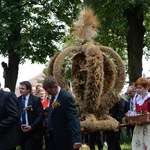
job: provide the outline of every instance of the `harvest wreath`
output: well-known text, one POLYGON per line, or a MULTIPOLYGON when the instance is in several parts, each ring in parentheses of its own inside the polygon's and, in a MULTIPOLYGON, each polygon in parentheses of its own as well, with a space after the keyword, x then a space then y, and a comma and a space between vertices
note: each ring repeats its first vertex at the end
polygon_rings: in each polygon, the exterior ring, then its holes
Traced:
POLYGON ((60 86, 70 91, 73 96, 79 116, 83 116, 85 119, 81 123, 81 127, 86 129, 89 131, 114 130, 118 127, 118 122, 107 114, 108 110, 116 104, 120 99, 119 95, 124 85, 125 79, 125 67, 124 63, 118 53, 112 49, 108 47, 97 44, 92 40, 97 34, 97 29, 99 26, 99 22, 97 18, 91 9, 86 8, 81 11, 79 15, 78 19, 74 24, 74 35, 76 35, 81 42, 76 46, 71 46, 66 48, 62 51, 54 55, 54 57, 50 60, 48 68, 48 74, 54 76, 58 81, 60 86), (103 118, 102 120, 97 120, 96 118, 103 118), (104 119, 102 116, 108 116, 104 119))

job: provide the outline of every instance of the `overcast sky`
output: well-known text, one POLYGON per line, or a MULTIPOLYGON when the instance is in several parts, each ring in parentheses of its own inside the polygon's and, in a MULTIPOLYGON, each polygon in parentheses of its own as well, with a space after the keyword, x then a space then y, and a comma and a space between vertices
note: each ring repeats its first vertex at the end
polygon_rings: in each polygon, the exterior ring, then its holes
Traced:
MULTIPOLYGON (((19 71, 17 83, 18 86, 18 83, 24 80, 28 80, 39 74, 43 72, 43 70, 45 67, 45 65, 37 64, 31 64, 31 61, 27 60, 25 64, 23 65, 19 65, 19 71)), ((7 58, 2 58, 4 57, 0 56, 0 81, 2 85, 3 88, 4 86, 3 71, 3 69, 1 65, 1 62, 4 61, 7 63, 8 58, 7 60, 7 58)))

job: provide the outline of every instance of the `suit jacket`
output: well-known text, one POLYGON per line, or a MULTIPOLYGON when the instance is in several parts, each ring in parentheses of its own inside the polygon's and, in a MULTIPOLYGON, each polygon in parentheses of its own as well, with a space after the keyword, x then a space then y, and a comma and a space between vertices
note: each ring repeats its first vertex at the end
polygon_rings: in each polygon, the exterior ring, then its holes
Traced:
POLYGON ((124 118, 124 109, 123 105, 121 101, 120 101, 116 103, 115 104, 109 111, 109 114, 119 122, 121 123, 122 121, 123 116, 124 118))
MULTIPOLYGON (((28 102, 28 106, 31 105, 32 107, 31 109, 27 110, 28 122, 29 124, 32 128, 31 134, 36 137, 40 136, 42 135, 38 133, 41 132, 43 122, 44 118, 44 111, 39 97, 35 96, 31 94, 30 94, 28 102)), ((22 112, 22 96, 18 97, 20 109, 20 112, 22 112)))
POLYGON ((125 101, 124 112, 125 113, 127 113, 130 109, 130 99, 127 103, 127 101, 125 101))
POLYGON ((80 123, 79 118, 76 112, 76 109, 74 105, 73 99, 69 92, 65 91, 66 90, 61 89, 57 99, 60 103, 60 106, 55 108, 54 108, 52 116, 52 125, 54 141, 57 150, 61 150, 59 149, 66 150, 73 150, 73 144, 76 142, 82 142, 81 140, 80 123))
MULTIPOLYGON (((119 141, 119 131, 115 131, 111 130, 110 131, 106 131, 107 135, 106 134, 108 146, 108 150, 121 150, 120 144, 119 141)), ((114 118, 119 122, 121 123, 122 121, 122 117, 124 116, 124 112, 123 103, 120 101, 116 103, 115 104, 109 111, 110 115, 114 118)))
POLYGON ((3 150, 10 148, 16 147, 18 145, 19 137, 19 127, 20 121, 19 104, 17 98, 14 93, 8 92, 6 92, 2 90, 0 90, 0 149, 3 150))

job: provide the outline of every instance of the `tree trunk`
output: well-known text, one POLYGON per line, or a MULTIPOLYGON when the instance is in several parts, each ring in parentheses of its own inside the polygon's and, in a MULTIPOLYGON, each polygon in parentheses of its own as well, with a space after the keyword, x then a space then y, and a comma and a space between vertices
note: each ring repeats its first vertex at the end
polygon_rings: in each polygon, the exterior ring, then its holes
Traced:
POLYGON ((15 92, 16 82, 17 82, 18 74, 20 59, 17 54, 13 52, 13 54, 12 52, 10 56, 9 54, 8 63, 7 72, 5 74, 5 87, 7 87, 13 92, 15 92))
POLYGON ((134 8, 128 9, 127 9, 124 14, 127 20, 128 26, 129 28, 127 36, 127 42, 128 60, 128 64, 129 82, 132 83, 130 82, 135 82, 138 78, 142 76, 142 64, 143 46, 144 48, 143 42, 144 34, 146 30, 145 29, 143 25, 144 18, 143 15, 143 4, 140 4, 136 6, 130 6, 134 8))
POLYGON ((12 28, 12 32, 8 38, 9 47, 8 50, 8 63, 7 68, 5 71, 4 69, 5 86, 6 87, 11 88, 9 89, 13 92, 15 92, 16 82, 17 82, 18 74, 20 59, 19 53, 17 54, 16 52, 21 52, 20 44, 21 38, 21 26, 20 28, 21 21, 21 17, 20 10, 21 8, 19 4, 20 0, 10 0, 12 1, 7 1, 7 5, 13 8, 10 16, 10 20, 13 21, 15 20, 16 22, 13 23, 12 28))
POLYGON ((15 89, 18 76, 19 65, 20 61, 20 56, 14 51, 21 51, 21 50, 20 46, 14 46, 17 45, 15 44, 20 42, 20 36, 21 38, 20 31, 20 24, 17 24, 17 25, 14 29, 12 33, 8 39, 9 41, 10 47, 8 51, 9 51, 8 64, 7 69, 5 73, 5 87, 11 88, 9 89, 13 92, 15 92, 15 89))

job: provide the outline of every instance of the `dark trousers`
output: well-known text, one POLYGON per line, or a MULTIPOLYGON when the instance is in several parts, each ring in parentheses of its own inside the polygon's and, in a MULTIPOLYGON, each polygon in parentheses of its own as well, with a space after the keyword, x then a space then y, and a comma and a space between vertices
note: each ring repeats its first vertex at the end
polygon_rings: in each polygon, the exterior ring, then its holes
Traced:
POLYGON ((124 133, 123 132, 121 127, 119 130, 119 140, 121 140, 125 143, 124 133))
POLYGON ((129 139, 130 135, 132 138, 133 131, 135 126, 127 126, 126 129, 126 134, 128 137, 129 139))
POLYGON ((86 134, 82 133, 82 143, 84 144, 88 144, 89 143, 88 134, 86 134))
POLYGON ((66 138, 61 140, 61 138, 58 142, 57 144, 57 141, 54 140, 54 135, 53 131, 49 131, 51 132, 48 132, 49 140, 49 150, 73 150, 73 146, 72 142, 70 143, 69 144, 70 140, 64 140, 68 138, 64 137, 62 138, 66 138))
POLYGON ((49 138, 47 134, 47 133, 44 134, 45 146, 45 150, 49 150, 49 138))
POLYGON ((90 134, 90 138, 89 145, 91 150, 95 150, 95 144, 99 145, 98 146, 98 150, 102 150, 103 148, 103 132, 91 132, 90 134))
POLYGON ((21 150, 42 150, 43 136, 40 132, 41 135, 35 136, 31 133, 23 133, 21 137, 21 143, 20 144, 21 150))
POLYGON ((119 141, 119 131, 106 131, 107 137, 108 150, 121 150, 120 144, 119 141))
POLYGON ((54 141, 53 132, 52 131, 48 132, 48 135, 47 135, 49 143, 48 141, 48 150, 56 150, 56 145, 55 147, 54 141))

